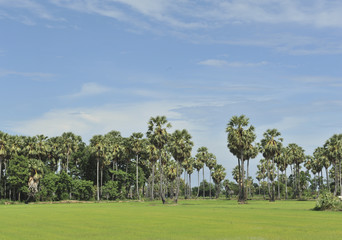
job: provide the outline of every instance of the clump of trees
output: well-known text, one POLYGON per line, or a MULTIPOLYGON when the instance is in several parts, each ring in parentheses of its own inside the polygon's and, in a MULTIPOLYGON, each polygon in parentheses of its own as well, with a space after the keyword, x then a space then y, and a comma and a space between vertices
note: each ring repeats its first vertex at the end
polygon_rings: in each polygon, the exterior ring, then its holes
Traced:
MULTIPOLYGON (((204 147, 199 149, 206 149, 205 154, 200 158, 191 156, 193 145, 190 134, 186 129, 169 132, 171 125, 164 116, 155 116, 149 120, 145 137, 143 133, 133 133, 128 137, 123 137, 119 131, 111 131, 106 134, 93 136, 88 145, 83 142, 81 137, 69 132, 50 138, 44 135, 30 136, 14 136, 0 131, 0 199, 9 199, 15 201, 52 201, 72 199, 81 200, 94 200, 139 199, 143 198, 160 199, 164 204, 168 198, 176 202, 181 194, 186 198, 195 197, 199 194, 192 194, 191 183, 191 176, 195 168, 198 172, 206 166, 208 167, 213 178, 215 185, 210 184, 209 191, 209 197, 216 193, 215 189, 221 190, 220 186, 225 176, 225 169, 216 163, 216 157, 204 147)), ((206 190, 200 191, 206 194, 206 190)))

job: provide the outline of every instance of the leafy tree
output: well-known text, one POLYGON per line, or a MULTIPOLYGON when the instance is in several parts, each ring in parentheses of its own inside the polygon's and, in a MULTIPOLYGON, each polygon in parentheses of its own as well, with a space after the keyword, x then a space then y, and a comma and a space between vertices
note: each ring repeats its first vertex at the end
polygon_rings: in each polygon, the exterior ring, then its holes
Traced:
POLYGON ((165 197, 163 187, 163 165, 161 157, 161 151, 166 144, 167 144, 169 135, 167 132, 167 128, 171 128, 171 124, 168 122, 166 117, 164 116, 159 116, 155 117, 151 117, 148 123, 148 127, 147 136, 152 144, 158 149, 159 153, 159 167, 161 172, 160 173, 160 195, 162 199, 163 205, 165 202, 165 197))
POLYGON ((244 176, 244 161, 251 156, 251 149, 253 149, 252 145, 256 138, 256 136, 254 132, 255 130, 253 126, 249 124, 249 118, 243 115, 239 116, 233 116, 230 120, 227 126, 226 131, 228 134, 227 140, 228 142, 228 147, 231 153, 236 156, 238 160, 239 172, 239 179, 243 179, 240 186, 240 191, 238 199, 239 203, 244 203, 247 199, 245 188, 244 176))
POLYGON ((278 137, 282 134, 279 133, 277 129, 269 129, 264 133, 264 137, 261 141, 261 151, 265 159, 268 161, 268 186, 270 201, 275 201, 275 187, 273 174, 275 166, 275 157, 280 154, 282 143, 281 143, 283 139, 278 137), (270 159, 272 161, 272 165, 269 164, 270 159), (270 185, 270 179, 271 180, 272 188, 270 185), (271 170, 269 167, 271 166, 271 170), (272 168, 272 173, 271 171, 272 168))
POLYGON ((181 130, 176 130, 172 135, 171 139, 172 139, 171 143, 170 150, 174 159, 176 160, 178 164, 177 171, 177 175, 178 179, 177 184, 177 189, 175 199, 175 203, 177 203, 178 199, 179 190, 180 182, 180 167, 182 163, 182 162, 191 157, 191 151, 193 146, 193 142, 191 140, 191 135, 184 128, 181 132, 181 130))
POLYGON ((218 198, 219 197, 220 189, 221 182, 223 181, 226 175, 225 170, 225 168, 221 165, 217 164, 219 165, 215 165, 214 170, 211 175, 213 179, 216 186, 216 198, 218 198))
POLYGON ((10 163, 8 169, 9 178, 8 181, 12 188, 14 192, 18 193, 17 197, 18 201, 21 201, 21 196, 22 196, 28 192, 27 180, 29 176, 29 163, 27 157, 23 156, 17 156, 16 154, 16 156, 10 159, 10 163))

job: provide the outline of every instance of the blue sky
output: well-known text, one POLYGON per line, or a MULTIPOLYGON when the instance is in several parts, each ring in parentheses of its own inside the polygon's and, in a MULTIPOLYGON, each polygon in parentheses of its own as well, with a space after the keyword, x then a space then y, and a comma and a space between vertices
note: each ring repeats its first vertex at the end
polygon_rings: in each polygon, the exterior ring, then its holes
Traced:
MULTIPOLYGON (((0 91, 1 97, 0 130, 13 134, 33 135, 38 134, 54 136, 70 130, 79 135, 86 141, 96 134, 103 134, 111 130, 120 130, 123 136, 128 136, 133 132, 147 132, 147 122, 151 116, 166 115, 173 126, 172 130, 186 128, 192 134, 195 145, 194 150, 203 145, 216 155, 219 163, 225 166, 230 179, 231 171, 237 160, 228 152, 225 132, 226 124, 233 115, 245 114, 255 126, 259 141, 267 128, 277 128, 282 134, 285 145, 294 142, 303 147, 308 155, 335 133, 341 133, 342 121, 342 2, 335 0, 314 0, 310 1, 288 0, 279 1, 271 0, 202 0, 198 1, 182 0, 22 0, 0 0, 0 91)), ((251 172, 255 174, 257 161, 252 161, 251 172)))

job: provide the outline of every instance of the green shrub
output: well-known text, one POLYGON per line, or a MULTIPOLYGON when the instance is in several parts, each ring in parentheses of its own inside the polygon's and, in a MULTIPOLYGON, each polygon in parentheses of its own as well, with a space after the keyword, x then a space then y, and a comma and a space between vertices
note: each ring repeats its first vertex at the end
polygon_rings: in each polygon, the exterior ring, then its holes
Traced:
POLYGON ((342 205, 339 199, 332 194, 332 193, 328 191, 325 191, 321 193, 316 203, 314 210, 322 210, 320 211, 327 210, 342 210, 342 205))
POLYGON ((118 198, 120 194, 119 195, 118 186, 118 182, 116 181, 108 181, 102 188, 102 196, 108 200, 114 200, 118 198))

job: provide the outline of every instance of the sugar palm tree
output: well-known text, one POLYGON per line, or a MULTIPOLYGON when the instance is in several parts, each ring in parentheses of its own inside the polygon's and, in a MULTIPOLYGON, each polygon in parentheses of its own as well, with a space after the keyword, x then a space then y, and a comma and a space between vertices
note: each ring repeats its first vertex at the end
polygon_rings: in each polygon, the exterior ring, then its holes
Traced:
POLYGON ((164 116, 158 116, 156 117, 151 117, 148 123, 148 127, 147 136, 148 137, 150 142, 157 148, 159 152, 160 171, 160 195, 162 199, 163 205, 165 202, 165 197, 163 189, 163 166, 161 158, 161 151, 165 145, 168 141, 169 135, 167 132, 167 128, 171 128, 171 124, 168 122, 166 117, 164 116))
POLYGON ((289 161, 293 164, 295 165, 295 189, 295 198, 296 196, 300 198, 301 198, 301 194, 300 179, 300 164, 304 162, 305 161, 305 157, 304 150, 303 148, 294 143, 292 143, 288 145, 288 153, 289 161))
POLYGON ((239 116, 233 116, 227 125, 226 131, 228 134, 227 139, 228 145, 227 145, 231 153, 237 157, 238 161, 239 175, 242 182, 241 186, 239 186, 239 195, 238 202, 243 203, 247 200, 246 197, 245 185, 244 178, 245 178, 244 173, 245 172, 244 167, 244 161, 246 160, 252 145, 256 138, 256 136, 254 132, 255 130, 253 126, 249 124, 249 119, 244 115, 239 116))
POLYGON ((94 135, 90 141, 90 145, 92 153, 95 155, 97 164, 96 172, 97 180, 97 193, 96 191, 97 197, 97 201, 101 200, 100 199, 100 192, 99 175, 100 165, 100 161, 104 161, 104 160, 106 156, 106 147, 105 138, 101 135, 94 135))
POLYGON ((176 192, 175 203, 177 203, 178 199, 180 180, 180 167, 183 161, 191 157, 191 151, 193 146, 193 142, 191 140, 191 135, 187 132, 188 131, 184 129, 182 130, 177 130, 172 134, 171 139, 170 150, 174 159, 176 160, 178 164, 177 171, 177 188, 176 192))
POLYGON ((194 168, 197 170, 198 174, 198 187, 197 198, 199 197, 200 187, 200 170, 203 168, 204 164, 200 159, 196 157, 194 163, 194 168))
POLYGON ((152 176, 151 193, 151 200, 154 200, 154 189, 155 171, 155 164, 157 161, 159 157, 159 154, 157 149, 154 145, 150 144, 148 145, 147 146, 147 151, 149 162, 151 163, 152 167, 152 176))
POLYGON ((226 175, 225 170, 225 168, 221 165, 218 164, 214 166, 214 170, 211 174, 211 176, 213 179, 216 186, 216 198, 218 198, 220 193, 220 185, 221 183, 224 179, 226 175))
MULTIPOLYGON (((198 148, 196 156, 195 156, 197 160, 201 162, 202 167, 203 171, 202 170, 203 176, 203 199, 205 198, 205 194, 204 177, 204 166, 207 162, 208 161, 208 157, 209 153, 207 147, 202 147, 198 148)), ((200 184, 199 183, 198 190, 198 196, 199 194, 200 184)))
POLYGON ((328 170, 331 164, 328 157, 327 150, 323 147, 317 147, 314 152, 313 155, 316 160, 320 162, 321 165, 325 168, 326 172, 326 181, 328 190, 330 191, 329 179, 329 175, 328 170))
POLYGON ((330 161, 333 165, 334 166, 335 178, 335 184, 334 195, 336 196, 339 191, 338 191, 340 188, 340 195, 342 195, 342 191, 341 170, 342 148, 342 134, 337 135, 337 133, 327 140, 324 146, 328 151, 328 156, 330 161))
MULTIPOLYGON (((3 162, 7 155, 8 149, 9 148, 8 141, 9 135, 0 131, 0 181, 1 183, 2 175, 2 171, 3 173, 2 166, 3 162)), ((0 194, 0 199, 1 197, 1 192, 0 194)))
POLYGON ((143 143, 142 139, 143 135, 142 133, 133 133, 130 138, 132 149, 136 157, 136 193, 139 200, 140 200, 139 187, 138 183, 139 173, 138 169, 139 161, 139 157, 143 150, 143 143))
POLYGON ((81 137, 71 132, 65 132, 60 136, 59 141, 59 146, 62 159, 63 162, 62 167, 66 172, 67 173, 69 173, 69 165, 71 158, 72 153, 77 152, 80 146, 83 142, 81 137))
POLYGON ((271 173, 274 173, 275 163, 275 158, 280 152, 282 145, 282 141, 284 140, 278 136, 282 135, 279 133, 277 129, 269 129, 264 133, 264 137, 261 141, 261 151, 264 157, 268 162, 268 167, 270 167, 269 161, 272 161, 271 169, 268 169, 268 186, 270 201, 275 201, 275 191, 274 178, 271 173), (270 179, 271 181, 272 186, 270 186, 270 179))
POLYGON ((210 172, 209 177, 209 197, 211 200, 211 183, 212 173, 212 169, 215 167, 216 163, 216 156, 214 154, 210 153, 208 155, 208 161, 206 163, 207 167, 208 167, 210 172))

